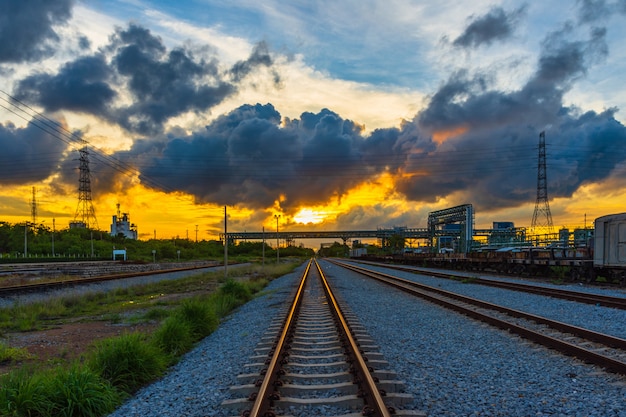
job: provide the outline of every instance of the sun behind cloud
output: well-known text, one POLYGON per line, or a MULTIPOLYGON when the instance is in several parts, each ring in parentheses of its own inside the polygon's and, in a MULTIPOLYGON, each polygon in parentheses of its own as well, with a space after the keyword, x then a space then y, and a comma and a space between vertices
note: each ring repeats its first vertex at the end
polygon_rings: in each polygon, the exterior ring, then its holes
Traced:
POLYGON ((328 215, 328 213, 321 211, 314 210, 309 208, 302 208, 299 212, 294 215, 293 220, 294 222, 304 224, 316 224, 320 223, 324 221, 328 215))

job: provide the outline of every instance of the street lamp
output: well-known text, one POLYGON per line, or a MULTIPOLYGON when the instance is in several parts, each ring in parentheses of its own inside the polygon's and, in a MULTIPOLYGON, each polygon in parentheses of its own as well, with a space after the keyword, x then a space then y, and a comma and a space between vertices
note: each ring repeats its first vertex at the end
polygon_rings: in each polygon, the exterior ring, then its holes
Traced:
POLYGON ((278 219, 282 216, 280 215, 274 215, 274 217, 276 220, 276 231, 277 249, 276 247, 277 255, 277 265, 279 262, 279 236, 278 219))

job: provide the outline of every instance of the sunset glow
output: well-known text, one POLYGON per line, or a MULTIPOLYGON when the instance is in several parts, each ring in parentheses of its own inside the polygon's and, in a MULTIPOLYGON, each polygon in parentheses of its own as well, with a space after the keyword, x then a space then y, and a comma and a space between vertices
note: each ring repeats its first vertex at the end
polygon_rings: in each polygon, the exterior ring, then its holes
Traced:
POLYGON ((574 228, 603 215, 626 211, 626 118, 626 88, 622 78, 626 13, 614 12, 611 2, 574 2, 566 10, 555 0, 514 8, 507 2, 452 2, 442 6, 419 0, 415 4, 375 1, 376 27, 383 28, 372 37, 372 18, 340 2, 329 16, 326 9, 270 2, 261 7, 182 0, 173 8, 162 2, 49 0, 33 10, 29 1, 16 2, 6 30, 16 39, 0 47, 0 221, 19 223, 33 220, 61 230, 75 219, 81 181, 78 148, 89 147, 90 194, 100 230, 107 231, 118 206, 137 226, 140 239, 163 238, 217 239, 227 225, 229 231, 290 230, 359 230, 398 226, 425 227, 429 212, 465 203, 474 205, 476 227, 490 227, 493 221, 511 221, 520 227, 529 227, 537 194, 538 133, 544 132, 547 146, 547 189, 555 227, 574 228))
POLYGON ((307 208, 303 208, 294 215, 293 219, 296 223, 300 223, 305 225, 308 224, 317 224, 323 222, 327 216, 327 213, 317 211, 307 208))

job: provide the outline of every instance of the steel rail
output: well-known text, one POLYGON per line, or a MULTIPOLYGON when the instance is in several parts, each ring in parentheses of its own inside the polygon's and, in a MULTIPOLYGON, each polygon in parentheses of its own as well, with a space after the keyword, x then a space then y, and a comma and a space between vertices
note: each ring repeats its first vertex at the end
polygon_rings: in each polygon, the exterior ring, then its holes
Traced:
POLYGON ((324 286, 325 291, 329 300, 332 304, 332 309, 340 323, 343 335, 347 340, 350 345, 350 351, 356 362, 357 379, 362 382, 361 389, 365 392, 364 399, 369 410, 367 415, 374 417, 390 417, 391 415, 387 408, 372 376, 356 342, 351 333, 349 326, 339 305, 318 262, 314 261, 318 270, 324 286), (370 398, 370 403, 367 402, 370 398))
POLYGON ((115 280, 145 276, 179 272, 217 267, 220 265, 208 265, 156 270, 148 271, 133 272, 82 278, 77 278, 62 280, 57 280, 39 283, 34 283, 0 287, 0 297, 17 294, 31 292, 43 291, 52 289, 63 288, 82 285, 115 280))
POLYGON ((405 267, 396 265, 381 264, 369 262, 359 262, 373 265, 377 265, 382 267, 399 270, 416 274, 428 275, 442 278, 451 279, 466 278, 477 284, 531 293, 583 303, 607 307, 622 309, 626 309, 626 298, 593 294, 583 293, 576 291, 548 288, 535 285, 507 282, 481 278, 468 275, 459 275, 459 274, 405 267))
POLYGON ((283 324, 283 329, 277 341, 276 348, 273 354, 251 410, 246 415, 250 417, 263 417, 270 410, 272 401, 271 395, 274 394, 269 392, 270 388, 274 388, 274 383, 278 378, 278 374, 279 360, 281 359, 286 348, 285 343, 287 336, 293 327, 295 315, 300 307, 303 296, 303 290, 313 260, 310 260, 304 272, 288 313, 283 324))
POLYGON ((404 291, 487 323, 497 327, 517 334, 523 337, 580 359, 600 366, 612 372, 626 375, 626 363, 604 356, 593 351, 512 323, 477 311, 426 293, 424 291, 430 292, 483 308, 490 309, 550 326, 557 330, 569 333, 619 349, 626 350, 626 340, 612 336, 599 333, 527 313, 439 289, 379 272, 368 270, 357 266, 331 260, 335 264, 375 279, 404 291))

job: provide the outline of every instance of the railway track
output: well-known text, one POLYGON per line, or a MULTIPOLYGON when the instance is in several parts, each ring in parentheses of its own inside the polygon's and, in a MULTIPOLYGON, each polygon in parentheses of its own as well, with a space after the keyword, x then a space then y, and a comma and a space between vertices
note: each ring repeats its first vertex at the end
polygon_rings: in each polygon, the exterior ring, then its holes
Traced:
POLYGON ((282 317, 278 317, 256 348, 257 354, 246 367, 245 373, 237 376, 241 384, 230 388, 232 398, 223 402, 221 407, 237 411, 247 417, 291 415, 389 416, 393 414, 403 415, 424 416, 423 412, 397 409, 413 400, 409 394, 402 393, 404 386, 396 377, 377 351, 373 341, 366 335, 362 327, 339 304, 317 262, 311 260, 306 269, 292 303, 282 317))
POLYGON ((586 362, 600 366, 611 372, 626 375, 626 340, 520 311, 425 285, 361 267, 337 261, 330 261, 337 265, 351 270, 402 290, 409 293, 515 334, 561 352, 567 355, 576 357, 586 362))
POLYGON ((539 286, 477 277, 471 274, 455 272, 434 271, 431 269, 421 269, 417 267, 409 267, 371 262, 358 261, 360 263, 379 266, 391 269, 449 279, 465 279, 470 283, 524 292, 530 293, 589 304, 626 310, 626 298, 601 295, 539 286))
POLYGON ((219 265, 215 262, 206 262, 206 263, 190 265, 191 266, 151 270, 119 273, 107 275, 90 276, 78 278, 55 279, 50 281, 36 282, 14 285, 0 286, 0 297, 5 297, 28 293, 41 292, 57 289, 67 288, 76 286, 136 277, 154 275, 208 268, 219 265))

